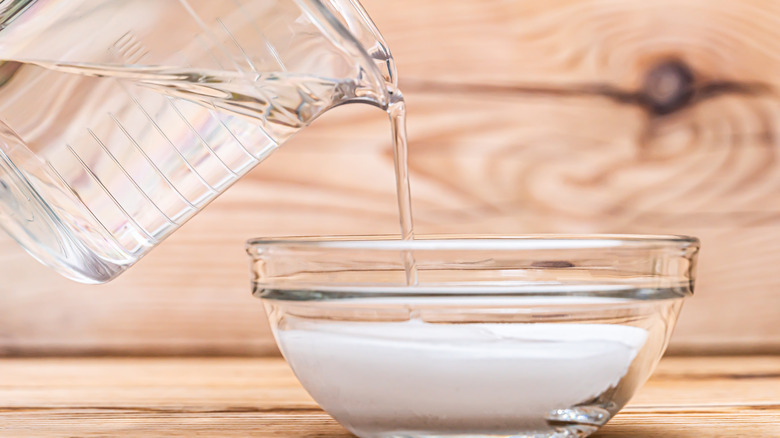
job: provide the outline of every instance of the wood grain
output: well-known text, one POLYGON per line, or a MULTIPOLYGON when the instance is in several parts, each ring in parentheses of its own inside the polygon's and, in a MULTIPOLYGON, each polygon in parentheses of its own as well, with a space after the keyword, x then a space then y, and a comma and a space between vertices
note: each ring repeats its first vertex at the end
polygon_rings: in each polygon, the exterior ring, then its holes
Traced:
MULTIPOLYGON (((409 110, 410 162, 417 233, 626 232, 692 234, 703 240, 696 295, 685 306, 670 349, 676 353, 780 352, 780 277, 775 274, 780 246, 780 164, 778 160, 780 104, 777 94, 780 66, 780 4, 770 1, 642 0, 463 0, 395 1, 365 0, 365 5, 386 37, 396 57, 409 110)), ((0 355, 206 355, 211 354, 258 355, 276 352, 259 303, 250 296, 243 241, 256 236, 398 233, 387 117, 378 109, 356 105, 332 110, 273 155, 127 273, 109 285, 94 287, 71 283, 39 266, 3 235, 0 240, 0 355)))
MULTIPOLYGON (((350 435, 318 407, 304 391, 281 359, 213 359, 0 359, 0 436, 16 437, 83 436, 295 436, 338 437, 350 435)), ((780 430, 780 356, 747 358, 672 358, 662 360, 658 370, 630 404, 595 436, 604 437, 711 437, 732 436, 777 437, 780 430)))

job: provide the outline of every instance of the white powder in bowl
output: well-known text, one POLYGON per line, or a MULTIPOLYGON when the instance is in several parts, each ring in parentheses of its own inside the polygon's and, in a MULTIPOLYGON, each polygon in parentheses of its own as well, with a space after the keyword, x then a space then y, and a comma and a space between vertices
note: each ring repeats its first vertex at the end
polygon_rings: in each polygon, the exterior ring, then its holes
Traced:
POLYGON ((362 436, 370 436, 379 431, 427 431, 447 432, 516 430, 520 427, 546 427, 545 417, 551 410, 568 408, 592 399, 618 384, 647 339, 647 331, 637 327, 602 324, 536 324, 505 323, 434 324, 413 320, 402 322, 343 322, 331 321, 295 323, 277 333, 282 351, 303 385, 320 405, 338 420, 362 436))

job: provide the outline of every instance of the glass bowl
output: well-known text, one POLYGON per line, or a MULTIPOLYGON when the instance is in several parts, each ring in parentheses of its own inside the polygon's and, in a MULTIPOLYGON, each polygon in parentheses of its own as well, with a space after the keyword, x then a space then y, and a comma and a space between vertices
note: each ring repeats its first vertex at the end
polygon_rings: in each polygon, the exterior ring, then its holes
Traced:
POLYGON ((500 436, 541 437, 585 437, 609 421, 644 383, 665 351, 684 298, 692 294, 698 239, 680 236, 574 235, 498 237, 430 237, 408 241, 376 237, 255 240, 248 242, 254 295, 263 299, 279 348, 306 390, 320 406, 354 434, 363 437, 500 436))

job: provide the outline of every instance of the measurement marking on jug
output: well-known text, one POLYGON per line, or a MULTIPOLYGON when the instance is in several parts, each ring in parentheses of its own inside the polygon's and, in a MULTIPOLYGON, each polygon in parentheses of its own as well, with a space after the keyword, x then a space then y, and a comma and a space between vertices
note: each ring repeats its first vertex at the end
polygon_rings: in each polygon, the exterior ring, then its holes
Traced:
POLYGON ((214 149, 210 146, 202 136, 199 131, 194 128, 188 119, 184 116, 176 105, 174 99, 169 96, 166 96, 167 101, 173 110, 199 140, 208 151, 210 155, 214 157, 221 165, 228 172, 234 177, 238 178, 238 174, 231 169, 216 153, 214 149))
POLYGON ((116 51, 118 53, 122 53, 125 49, 129 42, 133 38, 129 30, 121 36, 116 40, 112 46, 116 51))
POLYGON ((194 19, 205 35, 209 35, 213 43, 233 65, 238 73, 243 73, 243 69, 239 65, 230 55, 228 51, 211 33, 205 23, 190 5, 188 0, 179 0, 180 3, 194 19))
POLYGON ((237 168, 237 172, 241 172, 243 169, 249 165, 255 164, 259 162, 255 156, 248 150, 238 138, 232 130, 227 126, 223 120, 219 111, 215 109, 216 110, 209 110, 210 115, 223 127, 236 142, 237 144, 242 150, 253 162, 249 162, 238 169, 237 168))
POLYGON ((170 225, 177 225, 177 223, 165 213, 139 185, 135 180, 120 163, 115 156, 96 135, 92 130, 88 128, 87 131, 103 150, 117 166, 120 170, 128 179, 131 183, 138 191, 165 219, 170 225))
MULTIPOLYGON (((239 173, 249 166, 257 164, 258 162, 255 157, 243 144, 232 131, 227 126, 221 118, 221 114, 218 110, 216 105, 213 99, 206 100, 213 109, 207 108, 209 115, 212 119, 217 121, 220 126, 234 139, 236 143, 243 153, 253 160, 252 162, 246 162, 234 171, 239 173)), ((204 48, 205 52, 209 54, 220 69, 224 69, 221 64, 208 50, 204 48)), ((193 68, 191 62, 183 54, 181 58, 185 59, 185 67, 189 68, 193 68)), ((272 139, 258 126, 258 128, 263 134, 267 138, 273 143, 277 143, 272 139)), ((200 38, 196 38, 197 41, 202 44, 200 38)))
POLYGON ((270 55, 277 63, 282 72, 286 72, 288 71, 278 52, 258 26, 256 22, 252 20, 252 16, 246 9, 245 5, 238 0, 234 0, 234 2, 242 13, 249 25, 258 35, 263 41, 270 55))
POLYGON ((200 182, 214 195, 219 192, 212 186, 196 171, 194 167, 174 144, 162 129, 140 103, 133 94, 129 92, 124 84, 119 82, 120 86, 143 114, 144 114, 150 123, 165 140, 180 158, 181 158, 185 165, 200 182))
POLYGON ((84 169, 105 193, 114 204, 123 214, 134 227, 148 238, 149 241, 157 243, 157 239, 148 232, 132 217, 115 197, 111 193, 102 181, 69 144, 65 144, 66 148, 71 152, 84 169))
MULTIPOLYGON (((116 244, 119 251, 132 258, 134 256, 127 249, 105 225, 85 202, 82 201, 82 204, 90 215, 95 221, 107 234, 102 236, 108 238, 116 244)), ((81 198, 75 190, 65 179, 48 159, 45 163, 49 169, 77 199, 81 200, 81 198)))
POLYGON ((259 74, 259 72, 252 61, 243 48, 238 42, 234 36, 229 30, 222 20, 219 18, 215 19, 220 25, 224 31, 236 47, 241 53, 248 65, 252 71, 259 74))
POLYGON ((149 52, 141 42, 129 31, 128 31, 119 38, 111 47, 110 52, 112 50, 117 57, 131 64, 135 64, 149 54, 149 52), (140 54, 138 57, 134 56, 140 54))
MULTIPOLYGON (((225 127, 242 147, 253 159, 258 160, 260 156, 264 156, 265 155, 263 151, 260 151, 259 155, 252 154, 243 144, 232 131, 227 127, 222 118, 222 114, 218 111, 215 113, 219 116, 218 119, 225 127)), ((256 129, 271 143, 273 148, 278 148, 279 145, 277 141, 260 126, 255 124, 256 129)))
POLYGON ((108 115, 125 135, 138 152, 140 153, 155 171, 187 206, 193 211, 197 210, 197 207, 186 198, 173 183, 147 154, 134 138, 130 134, 127 130, 115 116, 114 114, 109 112, 108 115))

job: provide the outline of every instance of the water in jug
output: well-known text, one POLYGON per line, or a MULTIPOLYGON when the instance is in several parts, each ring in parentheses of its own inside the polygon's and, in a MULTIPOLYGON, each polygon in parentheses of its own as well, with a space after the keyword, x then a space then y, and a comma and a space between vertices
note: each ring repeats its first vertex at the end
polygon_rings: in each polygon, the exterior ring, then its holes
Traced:
POLYGON ((392 58, 379 32, 357 0, 0 0, 0 225, 33 256, 72 280, 97 283, 115 278, 289 138, 329 108, 348 102, 367 102, 387 109, 395 102, 395 113, 403 109, 395 90, 395 72, 392 58))

